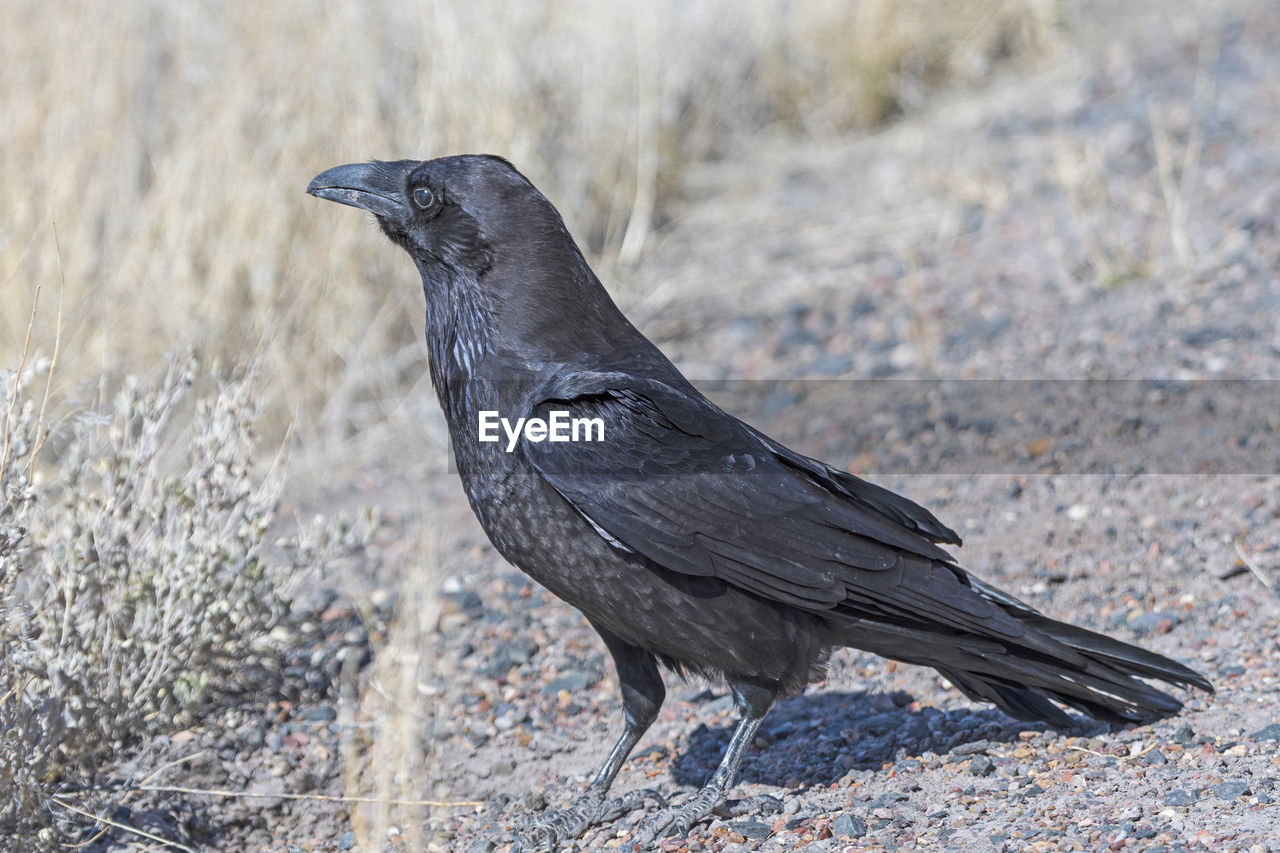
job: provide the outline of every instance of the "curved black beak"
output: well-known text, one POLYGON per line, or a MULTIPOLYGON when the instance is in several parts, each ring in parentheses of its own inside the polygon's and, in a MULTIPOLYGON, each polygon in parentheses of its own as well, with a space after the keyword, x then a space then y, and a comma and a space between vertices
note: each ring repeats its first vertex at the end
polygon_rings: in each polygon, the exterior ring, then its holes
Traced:
POLYGON ((338 166, 320 173, 309 184, 307 192, 313 196, 366 210, 381 218, 400 219, 407 211, 405 194, 407 176, 418 163, 414 161, 405 160, 392 162, 376 161, 338 166))

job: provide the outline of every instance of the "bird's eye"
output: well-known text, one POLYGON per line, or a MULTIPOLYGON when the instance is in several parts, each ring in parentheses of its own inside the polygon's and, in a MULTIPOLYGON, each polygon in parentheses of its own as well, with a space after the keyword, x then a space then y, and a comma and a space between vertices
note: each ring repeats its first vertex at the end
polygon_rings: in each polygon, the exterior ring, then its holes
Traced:
POLYGON ((435 201, 435 195, 428 187, 417 187, 412 192, 412 199, 415 205, 422 209, 426 209, 434 205, 435 201))

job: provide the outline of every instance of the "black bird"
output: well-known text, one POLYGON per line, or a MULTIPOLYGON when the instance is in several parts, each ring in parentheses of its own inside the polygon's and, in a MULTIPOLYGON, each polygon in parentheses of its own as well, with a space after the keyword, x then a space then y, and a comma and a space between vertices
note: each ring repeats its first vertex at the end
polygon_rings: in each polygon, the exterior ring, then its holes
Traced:
POLYGON ((621 686, 625 731, 579 800, 540 823, 540 839, 551 846, 644 801, 645 791, 606 803, 606 793, 627 756, 656 716, 665 694, 658 666, 726 681, 741 717, 719 766, 700 792, 646 820, 641 841, 673 827, 683 833, 724 802, 747 745, 772 705, 820 676, 831 649, 848 645, 904 662, 934 667, 971 699, 990 702, 1015 718, 1070 724, 1062 705, 1106 722, 1142 722, 1179 711, 1182 703, 1140 679, 1213 690, 1204 676, 1174 661, 1088 630, 1056 621, 966 572, 940 544, 961 545, 958 535, 913 501, 787 448, 713 405, 619 311, 583 257, 553 205, 509 163, 492 155, 341 165, 315 177, 308 193, 372 212, 386 235, 409 253, 424 282, 431 377, 449 426, 458 472, 474 513, 500 554, 584 614, 612 653, 621 686), (603 441, 537 442, 526 432, 508 453, 508 441, 480 442, 479 417, 486 410, 514 422, 560 411, 603 423, 603 441))

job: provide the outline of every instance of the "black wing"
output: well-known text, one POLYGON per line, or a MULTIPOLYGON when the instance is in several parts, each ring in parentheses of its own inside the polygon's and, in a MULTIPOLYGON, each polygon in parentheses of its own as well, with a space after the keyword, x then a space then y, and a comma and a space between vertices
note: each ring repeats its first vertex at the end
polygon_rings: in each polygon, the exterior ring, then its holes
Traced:
POLYGON ((998 621, 1006 637, 1021 636, 1021 626, 968 587, 967 576, 935 542, 959 539, 924 509, 905 499, 780 446, 723 412, 701 396, 654 381, 597 375, 546 389, 531 414, 546 418, 554 411, 567 411, 572 418, 599 419, 603 424, 603 442, 523 442, 524 453, 547 481, 610 540, 677 572, 719 578, 758 595, 793 606, 903 625, 944 627, 989 636, 998 621))

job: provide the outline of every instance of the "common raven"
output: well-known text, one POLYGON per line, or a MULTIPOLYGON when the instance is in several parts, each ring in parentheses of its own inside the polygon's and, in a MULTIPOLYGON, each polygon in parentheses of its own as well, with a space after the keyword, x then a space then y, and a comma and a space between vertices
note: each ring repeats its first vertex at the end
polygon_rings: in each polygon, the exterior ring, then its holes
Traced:
POLYGON ((685 832, 724 802, 744 752, 771 706, 820 676, 832 648, 848 646, 936 669, 971 699, 990 702, 1015 718, 1068 724, 1063 705, 1105 722, 1143 722, 1178 711, 1182 703, 1140 679, 1213 690, 1207 679, 1179 662, 1053 619, 965 571, 941 545, 960 545, 957 534, 913 501, 786 447, 711 404, 618 309, 588 265, 553 205, 507 161, 490 155, 341 165, 315 177, 308 193, 373 212, 386 236, 408 252, 424 281, 430 374, 449 426, 458 472, 474 513, 501 555, 585 615, 613 655, 621 687, 625 724, 622 735, 582 797, 539 824, 539 841, 553 847, 653 795, 646 791, 605 800, 620 767, 657 714, 666 692, 657 666, 726 681, 741 716, 720 764, 699 792, 648 817, 639 837, 646 841, 671 828, 685 832), (549 441, 526 429, 511 440, 480 441, 483 414, 509 419, 569 417, 603 425, 603 441, 549 441))

